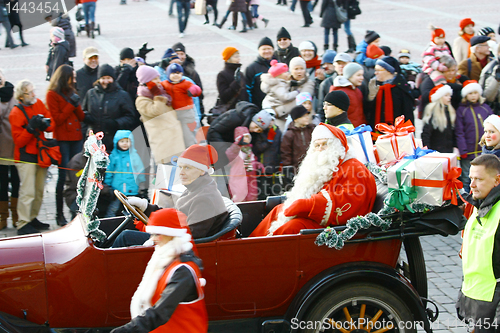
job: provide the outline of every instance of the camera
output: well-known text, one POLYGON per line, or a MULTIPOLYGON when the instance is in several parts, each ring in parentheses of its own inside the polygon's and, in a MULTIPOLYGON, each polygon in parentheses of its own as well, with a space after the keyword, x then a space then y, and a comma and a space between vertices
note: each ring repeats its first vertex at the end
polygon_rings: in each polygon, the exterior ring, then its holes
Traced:
POLYGON ((51 119, 49 118, 45 118, 44 115, 40 114, 38 116, 40 120, 40 124, 41 124, 46 128, 48 128, 51 124, 51 119))

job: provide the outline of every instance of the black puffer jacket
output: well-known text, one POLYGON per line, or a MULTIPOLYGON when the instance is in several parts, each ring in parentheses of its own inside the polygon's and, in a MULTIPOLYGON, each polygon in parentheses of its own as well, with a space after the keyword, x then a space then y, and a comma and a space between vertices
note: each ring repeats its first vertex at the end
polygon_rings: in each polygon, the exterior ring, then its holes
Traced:
POLYGON ((247 101, 247 95, 245 87, 245 81, 243 73, 241 73, 241 78, 240 82, 237 82, 234 77, 235 70, 241 67, 241 64, 225 63, 224 68, 217 76, 217 87, 219 95, 219 104, 226 104, 232 99, 239 93, 238 97, 234 101, 229 107, 229 109, 234 109, 238 101, 247 101))
POLYGON ((47 80, 50 80, 56 69, 60 66, 64 64, 69 64, 70 45, 68 41, 65 40, 52 46, 49 50, 49 53, 46 64, 49 68, 47 74, 47 80))
POLYGON ((283 49, 279 48, 274 52, 274 56, 279 62, 284 63, 286 63, 289 67, 289 64, 292 58, 296 57, 300 57, 300 52, 297 47, 294 47, 291 43, 287 48, 283 49))
POLYGON ((87 91, 93 88, 94 83, 98 80, 98 72, 99 66, 93 69, 84 64, 82 68, 76 71, 76 87, 78 95, 83 99, 86 95, 87 91))
POLYGON ((261 80, 260 76, 264 73, 267 73, 270 67, 270 60, 267 60, 259 55, 256 60, 247 67, 245 73, 245 79, 248 97, 249 102, 253 103, 260 109, 262 106, 262 102, 266 95, 261 89, 261 80))
POLYGON ((234 141, 234 131, 237 127, 242 126, 249 127, 252 117, 260 111, 254 104, 244 101, 237 103, 236 108, 227 112, 216 118, 209 128, 207 135, 207 141, 218 151, 218 162, 215 164, 217 169, 229 163, 225 152, 234 141))
POLYGON ((117 130, 133 130, 134 123, 135 119, 134 114, 134 108, 129 96, 120 86, 113 82, 104 90, 98 82, 94 88, 88 91, 82 103, 82 108, 86 113, 85 122, 93 129, 94 133, 102 131, 105 135, 103 141, 109 154, 113 148, 113 139, 117 130))
MULTIPOLYGON (((323 0, 320 13, 320 17, 322 18, 321 25, 321 27, 326 28, 331 28, 338 29, 341 27, 341 23, 338 21, 334 2, 335 0, 323 0)), ((337 1, 337 6, 341 5, 337 1)))

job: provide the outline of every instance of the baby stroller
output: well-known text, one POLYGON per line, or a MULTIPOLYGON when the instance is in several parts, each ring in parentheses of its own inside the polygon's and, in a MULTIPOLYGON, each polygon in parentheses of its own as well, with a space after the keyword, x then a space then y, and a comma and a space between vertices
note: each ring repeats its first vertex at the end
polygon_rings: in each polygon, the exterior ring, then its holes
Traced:
MULTIPOLYGON (((81 31, 86 31, 86 26, 84 22, 82 23, 79 22, 84 21, 84 16, 82 6, 81 4, 78 4, 77 11, 75 17, 77 22, 78 22, 76 26, 76 35, 79 36, 81 31)), ((94 38, 94 33, 96 30, 99 36, 101 34, 100 25, 95 23, 94 22, 92 31, 90 31, 91 37, 94 38)), ((89 33, 87 37, 90 37, 89 33)))

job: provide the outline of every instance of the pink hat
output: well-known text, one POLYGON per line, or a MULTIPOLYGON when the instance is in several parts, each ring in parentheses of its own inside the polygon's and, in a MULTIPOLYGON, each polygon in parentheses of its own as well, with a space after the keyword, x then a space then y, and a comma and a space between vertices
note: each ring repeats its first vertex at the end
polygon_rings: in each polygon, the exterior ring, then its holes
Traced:
POLYGON ((288 67, 287 64, 283 63, 278 63, 278 61, 274 59, 273 59, 270 64, 271 64, 271 68, 268 71, 269 74, 271 74, 271 76, 276 77, 288 71, 288 67))
POLYGON ((160 74, 153 68, 149 66, 145 65, 141 66, 140 65, 136 72, 136 76, 139 83, 141 83, 145 84, 160 76, 160 74))

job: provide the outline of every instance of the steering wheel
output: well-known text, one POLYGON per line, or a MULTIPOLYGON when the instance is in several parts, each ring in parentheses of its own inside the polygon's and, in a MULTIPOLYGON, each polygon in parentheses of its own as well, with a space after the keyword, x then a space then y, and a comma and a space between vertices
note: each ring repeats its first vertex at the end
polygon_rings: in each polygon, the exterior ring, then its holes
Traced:
POLYGON ((139 209, 137 209, 128 202, 128 199, 126 195, 117 190, 114 190, 114 193, 118 199, 124 206, 127 211, 133 215, 143 223, 147 226, 149 218, 144 214, 144 212, 139 209))

